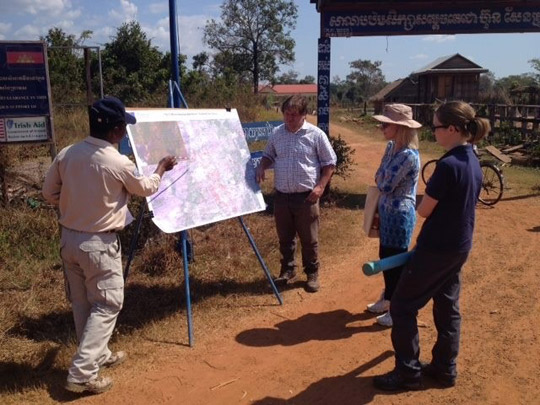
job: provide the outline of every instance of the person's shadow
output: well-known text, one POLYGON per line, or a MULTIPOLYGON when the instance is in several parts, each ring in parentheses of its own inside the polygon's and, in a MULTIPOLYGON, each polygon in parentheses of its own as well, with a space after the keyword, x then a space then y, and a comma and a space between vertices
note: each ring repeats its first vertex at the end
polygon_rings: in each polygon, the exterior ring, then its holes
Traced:
MULTIPOLYGON (((372 381, 372 377, 362 376, 365 372, 393 356, 393 352, 389 350, 384 352, 353 370, 343 375, 327 377, 313 383, 304 390, 292 398, 286 399, 271 397, 266 397, 251 403, 255 405, 272 405, 293 404, 297 405, 302 404, 310 405, 317 404, 338 404, 342 405, 353 404, 366 404, 372 402, 376 394, 383 395, 387 395, 387 393, 376 390, 373 386, 372 381)), ((320 361, 324 361, 323 357, 320 361)))
POLYGON ((354 333, 380 331, 386 328, 376 324, 365 326, 349 326, 350 323, 372 318, 376 315, 368 313, 353 314, 343 309, 334 311, 319 313, 312 313, 306 314, 296 319, 283 321, 274 325, 274 328, 259 328, 243 331, 236 336, 236 341, 247 346, 260 347, 277 345, 290 346, 299 344, 313 340, 317 340, 322 341, 344 339, 351 337, 354 333))

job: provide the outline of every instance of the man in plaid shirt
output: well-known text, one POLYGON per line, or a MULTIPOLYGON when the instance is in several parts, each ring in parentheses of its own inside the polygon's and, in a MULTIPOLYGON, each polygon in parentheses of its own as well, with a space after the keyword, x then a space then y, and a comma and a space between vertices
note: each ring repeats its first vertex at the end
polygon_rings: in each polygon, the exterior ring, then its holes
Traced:
POLYGON ((284 124, 276 128, 268 142, 257 170, 256 176, 259 183, 265 179, 265 170, 274 164, 274 183, 275 189, 274 214, 282 259, 280 276, 274 280, 277 285, 285 285, 293 281, 296 276, 295 266, 296 234, 300 238, 303 267, 307 277, 306 291, 317 292, 320 286, 318 279, 319 260, 318 255, 319 200, 334 171, 337 158, 327 136, 322 130, 306 121, 308 99, 300 95, 294 95, 285 100, 281 108, 284 124))

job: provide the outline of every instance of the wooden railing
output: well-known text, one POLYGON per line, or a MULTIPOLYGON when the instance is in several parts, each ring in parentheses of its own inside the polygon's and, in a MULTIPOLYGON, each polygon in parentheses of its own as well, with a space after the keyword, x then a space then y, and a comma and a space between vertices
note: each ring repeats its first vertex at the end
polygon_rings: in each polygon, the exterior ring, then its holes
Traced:
MULTIPOLYGON (((522 140, 540 140, 540 105, 514 105, 492 104, 485 104, 471 103, 477 112, 478 116, 488 118, 492 127, 494 132, 498 132, 503 128, 508 129, 512 129, 521 134, 522 140)), ((425 125, 431 124, 434 108, 434 104, 409 104, 413 109, 413 118, 425 125)))

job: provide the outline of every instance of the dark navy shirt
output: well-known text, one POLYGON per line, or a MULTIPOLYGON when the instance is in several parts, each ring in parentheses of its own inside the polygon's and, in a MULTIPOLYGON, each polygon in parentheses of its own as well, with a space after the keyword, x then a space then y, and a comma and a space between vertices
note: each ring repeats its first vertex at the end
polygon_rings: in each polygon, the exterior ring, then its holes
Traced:
POLYGON ((482 173, 478 159, 475 155, 470 144, 454 147, 444 155, 438 162, 434 172, 426 187, 426 194, 439 201, 430 216, 426 218, 417 240, 417 248, 433 251, 458 252, 467 252, 471 250, 475 218, 475 208, 482 181, 482 173))

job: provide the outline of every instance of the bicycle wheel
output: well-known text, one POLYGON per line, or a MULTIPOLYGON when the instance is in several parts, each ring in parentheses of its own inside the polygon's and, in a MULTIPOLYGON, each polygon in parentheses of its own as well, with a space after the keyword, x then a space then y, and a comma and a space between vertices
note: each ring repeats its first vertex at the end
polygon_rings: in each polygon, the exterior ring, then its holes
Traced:
POLYGON ((439 161, 437 159, 434 159, 427 161, 422 168, 421 174, 424 184, 428 184, 427 183, 431 177, 435 169, 437 161, 439 161))
POLYGON ((491 206, 497 203, 501 198, 503 194, 503 176, 499 169, 491 163, 485 162, 480 163, 483 175, 481 190, 479 196, 479 201, 485 205, 491 206))

